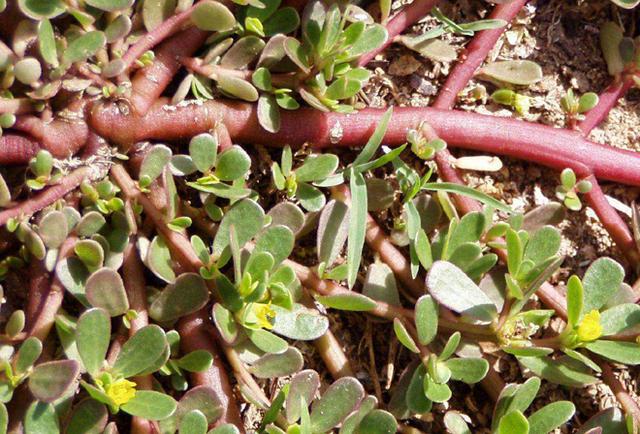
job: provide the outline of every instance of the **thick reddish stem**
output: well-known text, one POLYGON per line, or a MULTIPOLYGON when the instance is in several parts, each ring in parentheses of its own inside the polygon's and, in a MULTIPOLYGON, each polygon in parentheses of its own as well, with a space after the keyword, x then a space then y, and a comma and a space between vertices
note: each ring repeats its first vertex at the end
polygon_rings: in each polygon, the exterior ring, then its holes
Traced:
MULTIPOLYGON (((506 29, 506 26, 501 28, 486 30, 479 32, 465 48, 461 63, 457 63, 447 78, 432 107, 443 109, 449 109, 453 108, 457 99, 458 95, 466 85, 484 61, 488 54, 506 29)), ((516 0, 509 3, 497 5, 492 12, 488 19, 497 19, 506 21, 507 23, 511 22, 518 13, 524 6, 528 0, 516 0)))
MULTIPOLYGON (((46 339, 55 321, 55 316, 62 304, 65 290, 64 287, 58 278, 54 276, 53 280, 46 295, 42 299, 36 316, 29 330, 29 336, 35 336, 43 343, 46 339)), ((61 244, 58 262, 69 256, 73 253, 73 249, 78 239, 74 236, 70 236, 61 244)))
POLYGON ((40 144, 31 138, 18 134, 14 134, 4 133, 0 139, 0 165, 11 165, 26 164, 40 149, 40 144))
POLYGON ((30 113, 35 111, 34 105, 30 99, 26 98, 0 98, 0 114, 7 113, 17 114, 15 115, 30 113))
POLYGON ((620 98, 623 97, 634 84, 634 82, 631 78, 627 78, 620 82, 615 81, 600 94, 598 104, 586 114, 584 119, 578 124, 577 128, 584 136, 588 136, 590 132, 602 122, 603 122, 611 110, 617 103, 620 98))
MULTIPOLYGON (((255 106, 241 102, 216 100, 203 103, 168 108, 160 102, 144 117, 123 116, 116 106, 99 107, 93 111, 92 125, 100 134, 116 142, 129 144, 147 139, 168 140, 184 139, 209 130, 219 121, 225 124, 232 138, 236 142, 282 146, 286 144, 301 146, 308 142, 318 147, 357 147, 366 142, 380 121, 385 110, 369 108, 352 115, 324 113, 309 108, 283 112, 281 129, 278 133, 270 133, 260 127, 255 106)), ((395 109, 383 141, 392 147, 405 143, 407 130, 418 126, 421 120, 428 122, 438 135, 451 146, 504 155, 533 162, 560 170, 570 167, 577 173, 592 173, 599 178, 640 187, 640 172, 636 169, 640 163, 640 155, 635 152, 614 148, 588 141, 575 132, 517 120, 452 110, 425 108, 400 107, 395 109)))
POLYGON ((228 380, 225 367, 219 354, 219 350, 207 329, 210 322, 206 308, 200 311, 185 317, 180 320, 178 328, 181 338, 181 346, 184 353, 202 349, 209 351, 214 357, 212 366, 205 372, 191 374, 193 380, 196 385, 210 387, 216 392, 223 409, 223 414, 216 424, 232 423, 241 430, 243 425, 238 406, 234 396, 232 388, 228 380))
POLYGON ((30 280, 28 297, 25 311, 26 321, 26 325, 29 329, 34 325, 37 318, 38 313, 41 308, 43 301, 46 297, 49 291, 51 284, 50 276, 45 267, 44 261, 37 260, 33 259, 29 266, 29 270, 30 280))
POLYGON ((81 109, 79 112, 71 111, 67 112, 70 117, 64 118, 60 118, 48 123, 34 116, 30 116, 18 117, 15 124, 12 128, 23 132, 30 135, 40 142, 42 148, 47 149, 55 158, 66 158, 71 156, 77 152, 87 141, 89 134, 89 130, 84 120, 84 115, 81 109))
POLYGON ((622 381, 615 376, 609 363, 604 362, 600 364, 602 371, 602 380, 608 385, 627 415, 632 417, 634 427, 640 426, 640 407, 636 401, 628 393, 622 381))
POLYGON ((23 215, 28 216, 51 204, 79 186, 84 179, 88 178, 91 173, 91 168, 87 167, 81 167, 67 176, 62 177, 59 183, 48 188, 37 196, 22 202, 18 205, 12 208, 0 212, 0 226, 5 225, 10 218, 19 217, 23 215))
POLYGON ((147 51, 159 44, 167 38, 173 35, 184 27, 189 20, 195 6, 193 6, 185 11, 171 17, 139 39, 135 44, 131 46, 122 58, 125 64, 127 69, 139 58, 147 51))
POLYGON ((132 92, 130 98, 135 113, 145 114, 171 81, 181 66, 177 56, 192 56, 195 52, 206 40, 208 33, 192 27, 177 34, 165 42, 158 48, 153 64, 138 71, 132 81, 132 92))
POLYGON ((388 46, 393 43, 395 38, 399 35, 407 28, 421 19, 437 4, 438 0, 415 0, 408 5, 397 14, 387 23, 386 28, 388 33, 388 37, 385 43, 380 47, 375 50, 365 54, 358 60, 358 65, 363 66, 370 62, 375 56, 381 52, 388 46))
POLYGON ((591 175, 586 179, 592 183, 592 189, 584 195, 589 205, 596 213, 600 221, 623 254, 627 257, 632 264, 636 264, 640 262, 640 257, 635 240, 628 226, 613 207, 608 202, 595 177, 591 175))

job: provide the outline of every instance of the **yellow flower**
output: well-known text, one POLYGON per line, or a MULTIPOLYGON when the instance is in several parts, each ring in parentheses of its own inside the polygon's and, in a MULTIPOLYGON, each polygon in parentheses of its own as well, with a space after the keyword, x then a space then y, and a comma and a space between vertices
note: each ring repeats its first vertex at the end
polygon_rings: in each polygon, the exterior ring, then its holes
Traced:
POLYGON ((258 303, 254 303, 253 308, 253 312, 257 320, 257 324, 261 327, 267 329, 272 329, 273 325, 272 323, 275 318, 276 314, 269 304, 258 303))
POLYGON ((115 404, 119 406, 125 404, 135 397, 136 393, 136 388, 135 390, 136 383, 129 381, 125 379, 120 379, 106 385, 104 389, 107 396, 112 399, 115 404))
POLYGON ((595 340, 602 336, 602 327, 600 323, 600 313, 596 310, 592 310, 586 314, 582 320, 578 325, 577 330, 577 335, 580 341, 586 342, 595 340))

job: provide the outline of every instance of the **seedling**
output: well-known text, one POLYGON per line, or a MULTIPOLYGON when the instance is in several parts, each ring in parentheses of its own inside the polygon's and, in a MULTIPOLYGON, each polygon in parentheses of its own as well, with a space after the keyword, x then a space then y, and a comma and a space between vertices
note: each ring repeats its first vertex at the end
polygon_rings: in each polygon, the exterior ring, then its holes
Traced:
POLYGON ((589 180, 583 180, 577 181, 576 176, 572 169, 567 168, 560 173, 561 184, 556 189, 556 197, 563 202, 567 208, 573 211, 578 211, 582 208, 582 204, 578 195, 587 193, 591 191, 592 185, 589 180))

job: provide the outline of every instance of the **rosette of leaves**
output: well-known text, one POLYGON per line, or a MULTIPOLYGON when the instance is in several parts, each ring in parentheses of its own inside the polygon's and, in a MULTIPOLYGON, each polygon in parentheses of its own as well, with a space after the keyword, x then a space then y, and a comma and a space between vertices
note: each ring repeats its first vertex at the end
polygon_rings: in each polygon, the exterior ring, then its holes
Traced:
POLYGON ((472 37, 478 31, 494 29, 500 28, 506 26, 507 22, 503 20, 491 19, 479 20, 467 23, 458 24, 444 15, 438 7, 434 7, 431 14, 440 24, 419 35, 403 35, 398 38, 399 42, 408 48, 417 52, 421 55, 434 61, 445 62, 451 62, 457 58, 457 51, 453 46, 442 40, 437 38, 445 34, 455 34, 472 37))
POLYGON ((640 364, 640 353, 637 342, 631 342, 608 339, 612 335, 623 334, 640 324, 640 308, 630 300, 630 289, 623 284, 624 272, 620 265, 609 258, 600 258, 590 265, 582 280, 575 276, 571 276, 567 283, 567 323, 565 329, 552 341, 566 354, 565 358, 555 359, 548 357, 529 357, 520 359, 521 363, 535 373, 551 381, 572 386, 582 386, 583 376, 573 375, 575 370, 581 373, 585 370, 602 371, 597 363, 585 354, 585 350, 596 355, 612 361, 630 365, 640 364))
POLYGON ((568 89, 566 95, 561 98, 561 106, 565 113, 566 113, 569 124, 575 124, 579 117, 593 108, 598 104, 599 98, 597 94, 590 92, 584 94, 580 96, 574 95, 573 89, 568 89))
POLYGON ((344 377, 337 380, 324 390, 322 396, 317 397, 320 386, 320 379, 318 373, 312 370, 303 370, 294 375, 288 383, 284 385, 265 414, 259 428, 259 433, 278 434, 297 432, 312 432, 316 433, 329 432, 340 427, 339 432, 344 434, 373 432, 383 434, 395 433, 398 427, 397 420, 388 412, 377 408, 378 402, 374 396, 366 395, 362 386, 354 377, 344 377))
POLYGON ((407 132, 407 141, 411 146, 412 152, 420 158, 424 160, 431 160, 437 152, 444 150, 447 146, 446 142, 438 138, 429 141, 421 132, 420 128, 416 129, 412 129, 407 132))
POLYGON ((567 168, 562 171, 560 176, 561 184, 556 189, 556 197, 563 202, 567 208, 573 211, 579 211, 582 207, 582 203, 578 195, 587 193, 591 190, 592 186, 591 182, 587 180, 583 180, 577 181, 575 173, 572 169, 567 168))
MULTIPOLYGON (((450 336, 439 355, 432 353, 428 354, 428 358, 423 357, 423 363, 416 368, 406 391, 405 403, 412 412, 419 413, 429 411, 433 402, 444 402, 448 401, 452 393, 447 383, 452 379, 470 384, 476 383, 483 379, 489 368, 488 362, 484 358, 468 357, 452 357, 458 348, 461 338, 460 332, 456 332, 450 336)), ((399 341, 412 352, 418 354, 422 353, 419 346, 426 346, 432 343, 437 334, 438 322, 438 305, 432 296, 427 295, 421 297, 416 303, 414 324, 408 327, 404 321, 398 318, 394 319, 394 331, 399 341)))
MULTIPOLYGON (((235 200, 250 196, 251 190, 244 188, 244 180, 250 169, 251 159, 247 153, 239 146, 235 145, 220 152, 217 136, 207 133, 203 133, 192 138, 189 144, 189 155, 180 154, 172 156, 169 148, 159 145, 153 148, 158 153, 149 164, 149 171, 141 172, 141 178, 146 175, 152 180, 162 175, 163 166, 170 162, 171 172, 176 176, 187 176, 197 174, 195 181, 187 182, 187 185, 203 193, 203 202, 208 215, 215 220, 219 220, 222 214, 221 210, 215 203, 216 198, 235 200)), ((150 157, 149 153, 145 161, 150 157)))
POLYGON ((203 372, 211 367, 213 360, 211 353, 205 350, 196 350, 180 356, 180 336, 178 332, 174 330, 166 331, 166 337, 169 344, 170 352, 170 357, 162 367, 158 371, 159 375, 169 376, 173 389, 180 391, 186 391, 188 387, 188 383, 185 377, 185 372, 193 372, 191 373, 203 372))
POLYGON ((176 409, 176 402, 171 396, 155 390, 137 390, 135 382, 130 378, 140 375, 151 374, 161 369, 169 361, 170 349, 164 330, 155 324, 143 327, 124 343, 114 362, 110 364, 105 360, 111 337, 111 324, 108 312, 98 308, 85 311, 78 319, 74 337, 77 354, 85 369, 90 381, 81 380, 81 384, 92 399, 107 406, 113 414, 119 411, 152 420, 160 420, 171 416, 176 409))
MULTIPOLYGON (((541 382, 539 378, 533 377, 522 384, 509 384, 502 390, 494 408, 491 430, 493 434, 546 434, 553 431, 571 419, 575 412, 575 405, 569 401, 557 401, 544 406, 527 417, 524 413, 534 400, 540 388, 541 382)), ((444 423, 451 434, 470 434, 472 431, 459 413, 452 411, 445 413, 444 423)))
POLYGON ((325 205, 326 201, 324 194, 316 187, 312 184, 321 182, 326 180, 333 175, 339 164, 339 159, 336 155, 330 154, 312 154, 306 157, 301 166, 292 169, 293 162, 292 149, 287 145, 283 150, 280 164, 273 162, 271 168, 272 175, 274 183, 277 189, 286 191, 287 197, 298 200, 301 206, 308 211, 318 211, 325 205))
MULTIPOLYGON (((298 302, 300 298, 300 285, 292 268, 283 262, 291 253, 294 243, 293 233, 288 227, 281 225, 270 225, 256 234, 255 239, 249 249, 243 251, 240 246, 248 241, 229 221, 239 215, 230 210, 221 223, 221 229, 229 223, 228 238, 229 246, 234 265, 234 281, 220 273, 213 277, 222 302, 214 305, 213 310, 214 322, 224 340, 231 345, 247 344, 256 350, 256 354, 281 355, 290 350, 287 341, 281 337, 299 340, 313 340, 323 335, 328 327, 328 320, 316 311, 306 308, 298 302)), ((254 364, 253 368, 257 375, 265 375, 266 368, 261 372, 254 364)), ((214 241, 214 250, 221 244, 218 237, 214 241)))
POLYGON ((36 155, 29 163, 29 171, 35 178, 28 178, 26 181, 27 186, 32 190, 40 190, 49 185, 54 184, 62 177, 62 173, 53 165, 54 161, 52 156, 47 150, 40 150, 36 155))
POLYGON ((57 360, 45 362, 35 365, 42 352, 42 343, 35 337, 28 337, 20 346, 16 352, 9 357, 0 359, 0 402, 5 403, 12 399, 14 390, 24 382, 28 380, 28 387, 35 399, 41 402, 48 403, 56 401, 72 392, 80 372, 80 366, 75 360, 57 360))
POLYGON ((362 55, 382 45, 387 40, 387 32, 384 27, 373 22, 372 18, 361 9, 348 3, 343 6, 344 10, 337 4, 326 6, 322 1, 314 1, 309 3, 305 9, 302 20, 302 36, 300 40, 289 36, 284 42, 284 50, 289 60, 295 64, 300 86, 296 89, 302 99, 311 106, 322 111, 350 112, 354 110, 352 99, 362 88, 369 78, 370 74, 366 69, 352 66, 352 62, 362 55))
MULTIPOLYGON (((615 77, 627 75, 635 81, 636 85, 640 85, 640 79, 637 75, 637 67, 640 61, 640 52, 637 47, 637 43, 632 37, 625 37, 622 28, 616 23, 609 21, 604 24, 600 30, 600 44, 608 69, 609 74, 615 77)), ((621 3, 627 3, 622 0, 621 3)))
POLYGON ((84 182, 79 186, 83 194, 81 204, 86 212, 94 210, 106 215, 110 214, 113 212, 124 210, 124 201, 120 198, 116 196, 120 193, 120 189, 108 179, 104 179, 94 185, 88 182, 84 182))

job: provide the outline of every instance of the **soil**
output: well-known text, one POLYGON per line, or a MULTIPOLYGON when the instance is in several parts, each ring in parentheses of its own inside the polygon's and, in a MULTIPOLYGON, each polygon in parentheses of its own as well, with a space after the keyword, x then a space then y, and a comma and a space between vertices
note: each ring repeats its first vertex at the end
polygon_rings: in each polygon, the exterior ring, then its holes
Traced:
MULTIPOLYGON (((533 97, 534 103, 525 120, 565 128, 565 116, 559 100, 570 87, 578 95, 588 92, 600 92, 611 82, 599 46, 599 27, 607 20, 616 21, 633 34, 636 23, 636 12, 622 12, 608 1, 541 0, 529 2, 491 52, 488 60, 529 59, 541 64, 544 74, 543 81, 517 92, 533 97)), ((375 107, 398 106, 429 106, 450 70, 450 65, 431 61, 399 44, 394 44, 368 64, 374 75, 366 90, 365 103, 375 107)), ((369 393, 375 393, 378 381, 383 401, 387 403, 390 396, 389 384, 395 384, 409 362, 408 351, 388 337, 393 333, 389 324, 376 321, 363 322, 360 315, 331 315, 332 330, 343 344, 358 376, 369 393), (372 355, 368 347, 371 343, 374 350, 372 355)), ((559 182, 558 172, 503 157, 504 168, 495 173, 465 172, 465 178, 469 185, 506 202, 522 213, 555 199, 555 189, 559 182)), ((584 207, 580 212, 568 212, 566 219, 560 226, 564 240, 562 250, 566 257, 563 267, 551 281, 561 288, 571 273, 582 275, 590 262, 601 256, 609 256, 626 265, 628 283, 632 284, 638 276, 616 248, 591 209, 584 207)), ((471 387, 455 382, 452 399, 446 405, 435 405, 430 413, 405 421, 404 432, 444 433, 443 414, 451 409, 460 411, 470 423, 474 433, 489 433, 493 404, 480 386, 471 387)), ((616 400, 606 384, 597 384, 583 389, 571 389, 545 382, 531 410, 562 399, 573 401, 577 409, 576 414, 567 426, 555 432, 571 433, 597 411, 616 405, 616 400)), ((640 91, 634 90, 613 109, 607 121, 592 132, 591 138, 599 143, 640 151, 640 91)), ((512 111, 484 99, 474 100, 470 91, 482 86, 489 96, 497 87, 490 83, 472 80, 462 93, 457 109, 501 116, 516 116, 512 111)), ((458 23, 485 18, 493 6, 481 0, 462 0, 441 5, 442 12, 458 23)), ((521 382, 530 375, 522 371, 513 357, 503 355, 494 361, 505 382, 521 382)), ((611 184, 602 185, 606 194, 620 202, 623 215, 629 212, 631 203, 638 198, 638 189, 611 184)), ((640 369, 619 368, 618 373, 636 400, 640 403, 638 384, 640 369)), ((406 33, 420 33, 434 26, 436 21, 427 16, 406 33)), ((376 216, 384 228, 391 229, 393 211, 376 216)), ((469 38, 447 35, 447 40, 461 49, 469 38)), ((473 154, 453 149, 455 157, 473 154)), ((394 10, 401 8, 404 2, 396 1, 393 5, 394 10)), ((309 360, 312 367, 322 370, 322 365, 309 360)), ((416 160, 414 166, 424 164, 416 160)))

